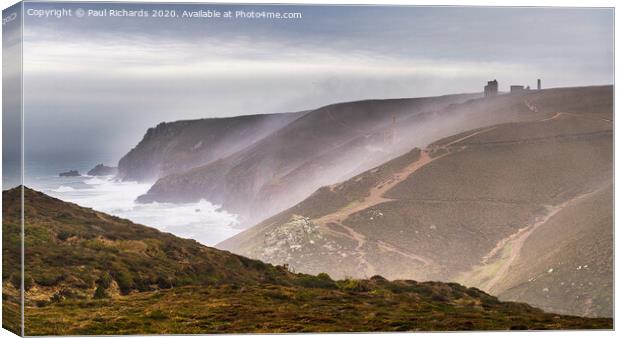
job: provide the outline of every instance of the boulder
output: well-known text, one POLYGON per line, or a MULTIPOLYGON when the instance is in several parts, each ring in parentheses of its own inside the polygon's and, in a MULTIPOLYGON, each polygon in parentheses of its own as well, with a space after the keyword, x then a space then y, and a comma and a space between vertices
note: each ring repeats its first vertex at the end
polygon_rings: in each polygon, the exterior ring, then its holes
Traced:
POLYGON ((92 169, 86 173, 90 176, 101 176, 116 175, 117 171, 116 167, 105 166, 104 164, 98 164, 92 169))
POLYGON ((76 177, 81 176, 79 172, 76 170, 70 170, 70 171, 59 173, 59 176, 62 177, 76 177))

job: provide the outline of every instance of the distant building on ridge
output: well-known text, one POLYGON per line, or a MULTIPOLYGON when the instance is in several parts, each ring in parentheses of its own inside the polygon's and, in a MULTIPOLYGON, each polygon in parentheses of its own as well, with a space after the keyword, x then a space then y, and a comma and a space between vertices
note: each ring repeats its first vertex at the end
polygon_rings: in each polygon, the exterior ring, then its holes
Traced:
POLYGON ((494 81, 488 81, 487 85, 485 86, 484 87, 484 95, 485 97, 489 96, 493 96, 498 94, 498 84, 497 80, 492 80, 494 81))
MULTIPOLYGON (((484 87, 484 97, 497 95, 499 93, 498 88, 499 87, 498 82, 495 78, 494 80, 486 82, 488 83, 484 87)), ((518 85, 510 85, 510 93, 519 93, 529 91, 531 90, 530 86, 518 85)), ((541 85, 541 79, 537 79, 537 90, 541 90, 542 86, 541 85)))

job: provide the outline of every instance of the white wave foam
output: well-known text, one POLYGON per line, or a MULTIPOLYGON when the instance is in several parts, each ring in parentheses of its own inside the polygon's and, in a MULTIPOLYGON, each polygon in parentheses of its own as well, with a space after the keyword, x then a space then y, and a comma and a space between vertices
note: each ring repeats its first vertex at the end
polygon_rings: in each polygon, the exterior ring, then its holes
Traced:
POLYGON ((85 177, 83 183, 89 185, 84 188, 75 188, 63 186, 47 190, 50 195, 82 206, 88 207, 120 217, 129 219, 137 223, 153 227, 163 231, 170 232, 181 237, 194 239, 206 245, 214 245, 236 234, 242 230, 233 227, 239 223, 236 215, 227 212, 220 207, 204 200, 194 203, 181 204, 161 203, 137 204, 134 199, 148 191, 151 185, 132 182, 119 182, 110 177, 91 178, 85 177))
POLYGON ((94 185, 99 185, 104 184, 109 181, 110 181, 108 178, 108 180, 97 177, 87 176, 84 177, 89 178, 84 181, 85 184, 94 185))
POLYGON ((71 187, 61 185, 59 188, 55 189, 52 190, 55 192, 62 193, 75 191, 75 189, 71 187))

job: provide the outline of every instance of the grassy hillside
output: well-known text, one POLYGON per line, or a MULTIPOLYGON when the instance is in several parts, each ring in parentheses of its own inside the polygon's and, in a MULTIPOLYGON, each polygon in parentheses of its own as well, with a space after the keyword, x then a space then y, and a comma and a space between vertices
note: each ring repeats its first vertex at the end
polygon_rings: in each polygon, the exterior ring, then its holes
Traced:
MULTIPOLYGON (((203 246, 191 240, 181 239, 144 226, 52 198, 25 187, 26 251, 26 335, 70 335, 107 334, 273 332, 334 331, 464 330, 481 329, 556 329, 611 328, 611 319, 593 319, 549 314, 525 304, 502 302, 480 290, 451 283, 400 281, 389 282, 378 275, 369 280, 348 279, 335 281, 325 274, 314 276, 290 273, 286 267, 267 264, 203 246)), ((3 222, 9 232, 18 231, 19 188, 3 192, 3 202, 6 207, 3 222)), ((3 307, 14 305, 11 295, 16 289, 15 271, 3 270, 3 307)), ((4 267, 15 267, 14 256, 5 257, 4 267)))
POLYGON ((457 284, 402 282, 387 282, 372 280, 353 283, 350 287, 343 281, 338 286, 310 287, 302 288, 293 286, 269 285, 241 287, 231 286, 185 287, 153 292, 138 293, 111 300, 94 300, 72 301, 41 308, 28 309, 28 332, 33 335, 72 334, 165 334, 330 332, 484 330, 608 329, 612 327, 612 320, 550 315, 523 303, 504 303, 475 289, 469 289, 457 284))
POLYGON ((21 204, 19 200, 19 189, 14 189, 11 193, 15 196, 11 200, 5 199, 3 192, 2 208, 3 212, 2 227, 2 279, 3 283, 2 292, 2 327, 18 335, 21 335, 21 260, 21 228, 19 225, 21 222, 21 204))
MULTIPOLYGON (((362 278, 379 274, 391 279, 406 279, 456 281, 477 287, 509 299, 528 300, 545 309, 571 314, 611 316, 611 224, 612 208, 595 211, 587 201, 612 183, 612 87, 589 87, 535 91, 467 102, 450 108, 456 110, 495 109, 497 114, 509 114, 519 106, 532 112, 525 121, 486 126, 441 139, 341 183, 323 187, 299 204, 218 245, 221 248, 276 264, 288 264, 298 271, 309 273, 327 272, 336 277, 352 276, 362 278), (557 273, 549 274, 547 284, 517 285, 547 271, 557 264, 578 267, 585 252, 598 268, 576 279, 557 273), (543 291, 561 283, 578 283, 584 287, 558 292, 543 291), (564 214, 579 216, 580 222, 555 222, 564 214), (556 223, 553 229, 571 237, 554 236, 544 229, 556 223), (548 257, 544 262, 532 261, 542 257, 548 257), (587 249, 593 243, 597 243, 596 249, 587 249), (515 268, 529 264, 529 269, 515 268), (549 248, 556 250, 550 257, 549 248), (571 231, 561 230, 572 226, 571 231)), ((611 202, 608 196, 598 201, 611 202)))
MULTIPOLYGON (((242 284, 246 285, 274 279, 285 280, 291 275, 286 271, 267 264, 204 246, 193 240, 182 239, 146 226, 134 224, 129 221, 64 202, 24 187, 25 247, 26 273, 25 278, 27 306, 39 302, 43 303, 56 298, 90 298, 102 287, 110 296, 189 285, 242 284)), ((3 192, 3 200, 8 207, 5 213, 5 226, 10 234, 18 231, 19 189, 13 189, 3 192)), ((17 257, 9 256, 6 262, 9 267, 7 281, 11 281, 19 271, 17 257)))

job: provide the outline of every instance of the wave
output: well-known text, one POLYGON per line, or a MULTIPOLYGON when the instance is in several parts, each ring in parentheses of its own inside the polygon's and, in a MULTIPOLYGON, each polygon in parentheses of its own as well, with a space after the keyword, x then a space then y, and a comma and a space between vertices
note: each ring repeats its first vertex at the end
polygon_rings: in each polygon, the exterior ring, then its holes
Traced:
POLYGON ((51 190, 58 193, 72 192, 76 190, 75 189, 71 187, 61 185, 61 186, 56 189, 51 190))
MULTIPOLYGON (((205 245, 214 245, 238 233, 242 230, 236 227, 239 223, 237 215, 225 211, 220 206, 204 200, 193 203, 178 204, 170 203, 159 203, 139 204, 135 203, 136 198, 149 190, 151 184, 143 184, 135 182, 120 182, 111 177, 83 177, 83 187, 68 187, 64 185, 58 186, 59 182, 53 181, 54 187, 44 191, 54 197, 86 207, 127 219, 137 223, 153 227, 165 232, 169 232, 181 237, 194 239, 205 245)), ((53 183, 48 182, 48 186, 53 183)))
POLYGON ((84 181, 85 184, 94 185, 101 185, 106 183, 110 181, 108 178, 108 180, 97 177, 89 176, 84 176, 85 178, 89 178, 84 181))

